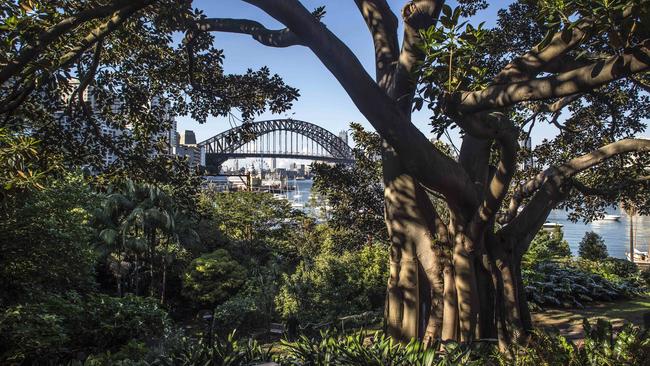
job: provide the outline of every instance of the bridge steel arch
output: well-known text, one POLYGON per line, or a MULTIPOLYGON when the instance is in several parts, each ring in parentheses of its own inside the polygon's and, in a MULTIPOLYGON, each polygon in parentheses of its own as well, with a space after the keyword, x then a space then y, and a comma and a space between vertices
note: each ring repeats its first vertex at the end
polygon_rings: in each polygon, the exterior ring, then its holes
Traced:
POLYGON ((252 122, 245 127, 239 126, 228 130, 199 143, 199 147, 205 149, 206 159, 206 165, 210 167, 221 166, 227 159, 236 158, 253 157, 249 154, 236 151, 245 144, 272 132, 283 131, 298 133, 312 140, 323 148, 330 155, 305 155, 298 152, 290 154, 284 153, 263 152, 263 157, 281 157, 334 162, 350 164, 354 162, 352 150, 347 143, 329 131, 313 123, 290 119, 276 119, 271 120, 252 122), (246 137, 254 134, 254 138, 246 137))

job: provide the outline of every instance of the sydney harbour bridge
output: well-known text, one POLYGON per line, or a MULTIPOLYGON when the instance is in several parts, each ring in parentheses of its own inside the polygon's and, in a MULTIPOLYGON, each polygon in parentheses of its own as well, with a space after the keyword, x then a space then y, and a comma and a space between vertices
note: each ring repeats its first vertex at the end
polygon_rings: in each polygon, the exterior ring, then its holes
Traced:
POLYGON ((206 167, 211 170, 218 169, 227 159, 246 158, 280 158, 305 159, 317 161, 349 164, 354 162, 352 150, 345 141, 322 127, 308 122, 290 119, 277 119, 272 120, 252 122, 232 128, 208 139, 199 143, 198 146, 205 149, 205 155, 206 167))

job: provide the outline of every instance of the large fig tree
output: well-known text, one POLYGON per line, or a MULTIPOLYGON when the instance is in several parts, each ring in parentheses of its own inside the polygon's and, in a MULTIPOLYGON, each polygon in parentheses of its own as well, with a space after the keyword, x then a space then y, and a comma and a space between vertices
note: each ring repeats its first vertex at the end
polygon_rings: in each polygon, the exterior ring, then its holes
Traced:
POLYGON ((577 206, 576 214, 588 219, 601 213, 604 206, 625 199, 648 201, 644 175, 650 141, 632 137, 644 128, 640 120, 647 114, 648 71, 650 67, 649 3, 642 0, 620 1, 591 0, 558 2, 522 1, 501 12, 499 26, 491 31, 478 26, 463 28, 461 20, 485 5, 478 1, 464 1, 456 12, 438 0, 416 0, 406 3, 401 12, 403 35, 398 37, 398 19, 386 0, 354 0, 375 43, 375 76, 369 75, 351 50, 321 22, 323 10, 309 11, 297 0, 243 0, 259 8, 287 27, 272 31, 254 20, 207 18, 200 20, 195 31, 245 33, 269 47, 303 46, 309 48, 329 70, 384 141, 382 156, 385 188, 385 219, 391 241, 390 268, 386 307, 387 331, 396 338, 453 339, 465 342, 480 338, 498 338, 501 345, 523 340, 533 328, 521 276, 520 259, 554 207, 577 206), (440 152, 411 121, 411 111, 426 104, 432 109, 434 131, 441 134, 459 126, 463 136, 457 160, 440 152), (533 151, 519 149, 518 138, 528 136, 533 124, 552 123, 560 128, 560 135, 533 151), (539 155, 539 169, 519 169, 519 162, 533 154, 539 155), (430 198, 444 199, 448 213, 436 212, 430 198))

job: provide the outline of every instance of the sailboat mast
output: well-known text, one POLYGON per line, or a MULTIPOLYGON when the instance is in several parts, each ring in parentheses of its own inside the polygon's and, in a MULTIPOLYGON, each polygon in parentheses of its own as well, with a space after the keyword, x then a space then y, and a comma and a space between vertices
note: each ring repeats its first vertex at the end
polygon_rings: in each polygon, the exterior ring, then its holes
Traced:
POLYGON ((634 216, 632 212, 631 212, 629 217, 630 219, 630 227, 629 231, 630 243, 630 260, 633 264, 634 262, 634 257, 635 253, 634 248, 634 216))

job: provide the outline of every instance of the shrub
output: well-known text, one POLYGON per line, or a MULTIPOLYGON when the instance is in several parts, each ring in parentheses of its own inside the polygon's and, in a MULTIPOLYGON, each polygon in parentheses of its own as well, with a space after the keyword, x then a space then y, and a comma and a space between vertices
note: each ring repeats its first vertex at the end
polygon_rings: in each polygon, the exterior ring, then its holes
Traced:
POLYGON ((397 343, 380 332, 370 334, 363 332, 350 336, 341 336, 330 333, 322 333, 320 338, 308 338, 303 336, 294 342, 282 342, 283 349, 278 358, 281 365, 407 365, 412 366, 447 365, 493 365, 550 366, 561 365, 582 366, 605 365, 647 365, 650 354, 650 334, 628 324, 619 333, 613 333, 610 324, 601 320, 592 326, 585 320, 584 324, 585 334, 584 344, 579 346, 560 336, 537 331, 526 345, 512 345, 507 353, 499 353, 495 344, 476 342, 469 345, 463 345, 453 342, 438 343, 426 348, 420 342, 412 341, 406 345, 397 343))
POLYGON ((376 309, 383 306, 388 272, 387 266, 388 260, 386 247, 381 245, 368 245, 358 251, 347 251, 342 254, 326 251, 318 255, 311 261, 303 260, 292 275, 285 275, 284 282, 276 299, 277 310, 285 319, 294 317, 300 321, 314 323, 324 321, 332 321, 341 316, 354 314, 376 309))
POLYGON ((160 337, 167 331, 169 323, 166 313, 159 308, 155 300, 131 296, 115 298, 104 295, 91 295, 84 299, 72 293, 65 296, 52 296, 44 301, 9 307, 0 316, 0 360, 0 364, 24 364, 60 361, 75 358, 80 354, 89 354, 107 350, 116 350, 134 340, 147 341, 160 337))
POLYGON ((595 261, 605 259, 609 256, 608 255, 607 249, 604 241, 602 237, 596 233, 592 231, 593 232, 586 232, 584 236, 579 245, 579 256, 582 258, 595 261))
POLYGON ((216 338, 213 342, 209 342, 204 339, 197 339, 185 337, 181 337, 173 344, 161 355, 151 362, 150 365, 157 365, 192 366, 196 365, 241 366, 254 365, 264 362, 271 361, 271 356, 270 349, 264 350, 255 340, 236 340, 234 332, 223 338, 216 338))
POLYGON ((563 234, 560 228, 555 228, 552 232, 545 230, 540 230, 532 241, 528 250, 524 255, 524 264, 530 264, 537 263, 545 260, 570 257, 571 253, 568 242, 563 239, 563 234))
POLYGON ((192 261, 188 267, 183 278, 183 295, 202 305, 212 307, 223 302, 229 297, 236 293, 244 283, 247 275, 246 269, 235 260, 231 256, 225 249, 219 249, 211 253, 206 254, 192 261))
POLYGON ((116 353, 107 352, 87 359, 85 365, 164 365, 249 366, 273 360, 283 366, 330 366, 334 365, 349 366, 414 366, 455 365, 494 366, 498 365, 541 366, 647 365, 650 354, 650 333, 628 324, 618 333, 613 332, 611 324, 601 320, 592 325, 584 320, 585 338, 580 346, 560 336, 539 331, 535 332, 525 345, 511 345, 507 351, 501 354, 494 343, 480 342, 465 345, 454 342, 437 342, 427 347, 414 340, 406 344, 398 343, 381 332, 360 331, 352 335, 344 335, 329 331, 321 332, 319 337, 302 336, 294 341, 283 340, 279 346, 264 348, 253 340, 237 340, 232 333, 227 337, 210 341, 174 334, 159 349, 147 349, 142 343, 134 342, 125 345, 116 353))
POLYGON ((523 270, 523 278, 528 298, 531 303, 541 306, 576 307, 582 307, 584 303, 597 300, 604 301, 610 301, 615 299, 628 298, 639 295, 643 292, 643 288, 630 281, 615 281, 609 280, 599 274, 582 269, 570 262, 563 263, 547 262, 537 263, 533 268, 523 270))
POLYGON ((646 269, 640 272, 640 278, 642 282, 646 288, 650 288, 650 269, 646 269))
POLYGON ((282 341, 282 352, 277 359, 281 365, 353 365, 386 366, 465 365, 484 365, 489 363, 490 359, 494 359, 491 346, 479 343, 466 346, 451 342, 436 344, 427 348, 421 343, 413 340, 407 344, 401 344, 380 332, 369 333, 360 331, 357 335, 341 336, 331 333, 321 333, 320 338, 309 338, 302 336, 295 342, 282 341))
POLYGON ((575 262, 576 267, 582 270, 597 274, 605 278, 610 281, 621 283, 627 281, 639 286, 645 286, 645 285, 640 278, 641 273, 637 265, 629 261, 622 259, 609 257, 603 260, 593 261, 582 259, 575 262))
POLYGON ((581 366, 604 365, 648 365, 650 354, 650 333, 637 327, 627 324, 617 333, 613 333, 611 323, 598 319, 593 326, 585 319, 583 323, 585 337, 581 346, 576 345, 563 337, 537 331, 529 343, 523 346, 513 346, 511 350, 514 358, 509 359, 501 358, 500 363, 504 365, 562 365, 581 366))
POLYGON ((613 331, 611 323, 605 321, 601 319, 597 320, 596 324, 593 326, 585 319, 583 323, 585 334, 584 346, 580 351, 581 358, 586 361, 582 364, 597 365, 647 365, 650 360, 650 335, 649 330, 642 330, 627 323, 616 335, 613 331))
POLYGON ((96 256, 92 243, 93 237, 93 230, 88 224, 91 209, 97 205, 98 196, 88 187, 88 183, 80 173, 70 173, 61 178, 50 181, 45 189, 27 195, 18 207, 14 208, 7 218, 0 219, 0 289, 0 307, 21 303, 36 298, 44 293, 62 293, 73 290, 81 292, 92 291, 95 286, 94 271, 96 256))

